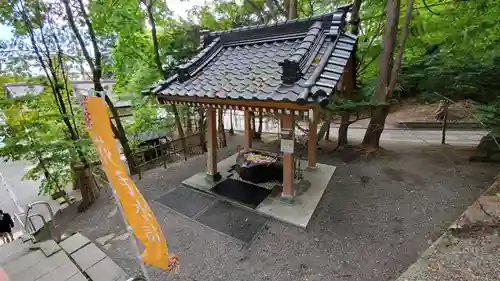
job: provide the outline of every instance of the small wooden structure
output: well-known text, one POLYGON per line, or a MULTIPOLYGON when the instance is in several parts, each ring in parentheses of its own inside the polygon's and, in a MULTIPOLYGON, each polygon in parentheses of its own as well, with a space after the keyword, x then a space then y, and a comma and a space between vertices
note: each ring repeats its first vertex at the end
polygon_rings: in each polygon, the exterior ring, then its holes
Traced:
MULTIPOLYGON (((252 148, 251 125, 251 112, 262 112, 266 114, 275 114, 280 117, 283 131, 294 132, 294 117, 302 115, 309 115, 308 168, 313 170, 316 166, 316 154, 318 109, 329 105, 330 96, 337 92, 348 92, 354 87, 354 57, 353 53, 357 38, 352 33, 344 31, 346 16, 352 5, 348 5, 339 8, 334 12, 308 18, 304 18, 271 24, 245 27, 230 30, 211 32, 205 31, 201 33, 200 52, 187 63, 179 66, 176 74, 150 88, 149 93, 154 94, 160 103, 172 103, 203 107, 206 111, 208 128, 207 139, 207 176, 214 181, 219 181, 221 177, 217 167, 217 146, 216 111, 227 108, 244 111, 245 128, 244 133, 244 149, 248 150, 252 148)), ((293 187, 294 151, 283 151, 283 180, 282 199, 293 199, 294 193, 293 187)))

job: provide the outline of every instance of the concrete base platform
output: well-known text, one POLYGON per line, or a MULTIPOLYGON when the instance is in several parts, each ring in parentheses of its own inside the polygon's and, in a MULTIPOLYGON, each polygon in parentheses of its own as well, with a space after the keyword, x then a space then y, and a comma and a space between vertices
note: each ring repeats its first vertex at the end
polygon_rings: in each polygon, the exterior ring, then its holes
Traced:
MULTIPOLYGON (((284 200, 279 196, 269 196, 254 209, 260 213, 302 228, 306 228, 336 168, 335 166, 327 165, 318 163, 316 169, 307 169, 307 161, 301 161, 301 167, 303 167, 303 180, 297 184, 296 193, 292 201, 288 200, 284 200)), ((230 177, 234 179, 239 179, 238 175, 235 171, 230 172, 231 167, 236 163, 237 153, 217 163, 217 167, 222 177, 221 181, 215 182, 209 180, 204 172, 198 173, 182 182, 183 185, 192 188, 217 196, 211 190, 217 183, 230 177)), ((271 182, 273 183, 254 184, 271 190, 278 182, 271 182)), ((242 206, 239 202, 231 201, 242 206)))

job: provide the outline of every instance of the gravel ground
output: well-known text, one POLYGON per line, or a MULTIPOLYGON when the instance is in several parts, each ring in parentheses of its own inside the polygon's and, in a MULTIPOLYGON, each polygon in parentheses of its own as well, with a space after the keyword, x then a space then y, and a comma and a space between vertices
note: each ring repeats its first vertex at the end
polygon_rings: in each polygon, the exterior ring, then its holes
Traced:
POLYGON ((433 281, 466 280, 489 281, 500 280, 500 233, 500 199, 498 195, 500 191, 500 180, 497 181, 487 192, 464 212, 460 217, 441 238, 424 253, 408 270, 399 277, 396 281, 433 281))
MULTIPOLYGON (((389 145, 375 157, 359 157, 347 151, 333 153, 319 152, 318 162, 338 166, 306 230, 301 229, 272 219, 249 247, 244 247, 241 242, 218 233, 161 206, 153 200, 179 185, 181 181, 206 168, 203 156, 172 165, 165 170, 161 167, 147 172, 137 184, 150 204, 166 235, 170 251, 179 255, 181 259, 181 271, 179 275, 171 275, 156 269, 150 269, 152 280, 343 280, 351 281, 358 280, 384 281, 393 279, 400 275, 489 185, 499 166, 471 163, 466 160, 472 149, 446 146, 427 146, 401 143, 389 145)), ((91 239, 95 239, 111 233, 119 236, 102 246, 108 255, 131 275, 140 274, 139 267, 124 233, 123 224, 115 208, 109 191, 105 191, 97 203, 88 211, 75 217, 74 210, 66 209, 58 218, 61 228, 67 231, 79 231, 91 239)), ((236 144, 242 141, 237 135, 229 140, 231 147, 224 148, 218 154, 220 160, 234 153, 236 144)))

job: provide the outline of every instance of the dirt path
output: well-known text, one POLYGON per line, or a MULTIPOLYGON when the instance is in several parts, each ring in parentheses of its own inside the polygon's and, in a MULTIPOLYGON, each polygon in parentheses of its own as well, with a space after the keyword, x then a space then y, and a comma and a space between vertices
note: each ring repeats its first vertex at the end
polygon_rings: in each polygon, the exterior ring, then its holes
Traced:
MULTIPOLYGON (((246 247, 240 242, 218 233, 206 227, 156 203, 155 199, 179 185, 181 181, 199 171, 204 171, 205 161, 203 156, 170 166, 167 170, 160 168, 145 173, 143 180, 136 182, 155 212, 169 243, 169 249, 181 257, 181 274, 173 276, 156 269, 151 269, 152 280, 309 280, 384 281, 396 278, 459 216, 490 183, 498 168, 477 163, 470 164, 467 159, 471 149, 463 148, 398 144, 392 144, 375 159, 366 159, 346 152, 335 154, 319 154, 318 162, 338 166, 306 230, 271 219, 250 246, 246 247)), ((139 268, 126 236, 121 219, 117 213, 109 192, 105 192, 99 202, 87 212, 77 217, 69 210, 58 218, 63 229, 80 231, 89 238, 108 241, 102 247, 116 262, 132 275, 139 273, 139 268), (110 239, 103 239, 108 234, 110 239)), ((223 149, 219 154, 219 159, 235 152, 234 146, 242 140, 238 137, 231 139, 231 147, 223 149)), ((269 145, 258 144, 259 147, 269 149, 269 145)))

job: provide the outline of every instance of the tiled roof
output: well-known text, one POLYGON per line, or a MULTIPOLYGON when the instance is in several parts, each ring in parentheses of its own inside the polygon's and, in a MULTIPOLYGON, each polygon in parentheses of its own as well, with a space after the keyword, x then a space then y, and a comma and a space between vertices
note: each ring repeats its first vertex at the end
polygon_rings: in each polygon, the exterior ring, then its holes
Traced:
POLYGON ((332 93, 345 68, 356 43, 356 36, 344 30, 346 14, 351 6, 345 6, 334 12, 310 18, 298 19, 275 24, 240 28, 226 31, 201 33, 201 52, 187 63, 178 67, 177 74, 154 86, 149 90, 159 98, 173 96, 195 98, 199 97, 240 100, 266 100, 299 103, 317 102, 323 105, 328 103, 326 97, 332 93))

